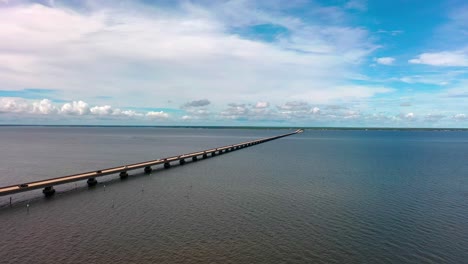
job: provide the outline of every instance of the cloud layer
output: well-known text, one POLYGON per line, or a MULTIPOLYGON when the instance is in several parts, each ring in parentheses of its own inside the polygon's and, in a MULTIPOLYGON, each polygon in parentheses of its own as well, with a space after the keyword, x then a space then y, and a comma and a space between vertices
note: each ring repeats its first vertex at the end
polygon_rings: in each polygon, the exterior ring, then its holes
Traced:
POLYGON ((466 8, 458 7, 446 13, 447 17, 436 29, 420 32, 434 32, 423 45, 394 49, 401 43, 413 43, 404 26, 395 21, 385 24, 383 17, 372 17, 371 13, 376 4, 358 0, 347 1, 324 5, 310 1, 171 1, 167 3, 123 0, 117 4, 107 1, 21 1, 0 1, 0 124, 23 119, 24 124, 32 121, 27 116, 40 116, 42 121, 65 117, 69 120, 117 120, 142 123, 161 122, 176 124, 277 124, 375 126, 419 125, 424 126, 466 126, 467 99, 468 56, 466 38, 466 8))
MULTIPOLYGON (((208 97, 215 101, 227 103, 231 100, 253 100, 260 97, 269 97, 271 101, 294 97, 305 92, 309 101, 324 102, 341 98, 339 79, 352 73, 355 65, 375 48, 365 29, 354 27, 306 23, 286 15, 274 16, 270 13, 252 14, 251 5, 239 0, 217 5, 205 6, 184 3, 170 9, 152 9, 149 13, 141 5, 124 2, 123 7, 107 7, 96 4, 84 6, 88 12, 79 12, 63 5, 47 6, 38 4, 16 5, 0 9, 0 37, 0 61, 4 62, 0 74, 0 86, 12 89, 22 89, 26 87, 45 87, 61 90, 66 99, 73 100, 74 94, 79 93, 89 102, 100 96, 111 94, 115 97, 130 97, 134 106, 147 107, 156 104, 164 108, 169 100, 181 104, 197 97, 208 97), (247 29, 259 24, 270 24, 284 27, 288 33, 272 42, 254 40, 240 32, 230 30, 233 26, 247 29), (237 15, 229 11, 230 5, 235 5, 237 15)), ((357 97, 367 97, 379 92, 370 90, 363 95, 359 89, 349 89, 345 94, 357 97)))

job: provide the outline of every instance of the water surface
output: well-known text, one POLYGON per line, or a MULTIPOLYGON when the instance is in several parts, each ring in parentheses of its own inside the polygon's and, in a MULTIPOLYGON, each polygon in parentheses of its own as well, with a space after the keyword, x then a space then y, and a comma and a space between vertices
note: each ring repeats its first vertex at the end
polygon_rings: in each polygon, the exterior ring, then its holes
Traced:
MULTIPOLYGON (((307 131, 302 134, 284 138, 201 161, 154 172, 150 176, 135 172, 127 181, 120 181, 117 175, 104 177, 96 188, 88 189, 85 182, 56 187, 58 194, 51 199, 44 199, 40 190, 13 196, 13 208, 8 207, 9 197, 0 197, 0 262, 11 263, 315 263, 464 263, 468 257, 468 162, 468 132, 386 131, 307 131)), ((8 127, 7 127, 0 127, 0 185, 13 184, 164 157, 285 133, 285 130, 189 129, 147 128, 8 127)))

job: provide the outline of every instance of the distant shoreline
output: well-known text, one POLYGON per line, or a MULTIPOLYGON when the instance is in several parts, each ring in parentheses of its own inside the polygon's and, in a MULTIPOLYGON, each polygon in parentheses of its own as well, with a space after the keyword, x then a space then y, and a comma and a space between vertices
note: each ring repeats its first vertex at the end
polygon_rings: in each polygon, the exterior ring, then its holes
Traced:
POLYGON ((330 131, 345 130, 368 131, 468 131, 468 128, 409 128, 387 127, 302 127, 298 126, 278 127, 274 126, 270 127, 258 126, 175 126, 157 126, 135 125, 49 125, 19 124, 0 124, 0 127, 99 127, 110 128, 114 127, 119 128, 126 128, 124 127, 133 128, 187 128, 210 129, 256 129, 260 130, 277 129, 286 129, 290 130, 293 129, 316 130, 330 131))

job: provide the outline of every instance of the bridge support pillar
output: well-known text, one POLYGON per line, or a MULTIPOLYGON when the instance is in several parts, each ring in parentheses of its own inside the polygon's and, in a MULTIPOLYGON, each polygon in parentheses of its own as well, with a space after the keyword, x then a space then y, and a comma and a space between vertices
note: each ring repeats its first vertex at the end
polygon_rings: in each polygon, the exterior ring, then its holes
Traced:
POLYGON ((198 158, 199 157, 195 156, 193 157, 192 158, 193 163, 194 162, 198 160, 198 158))
POLYGON ((204 153, 202 157, 204 158, 202 159, 206 159, 208 157, 206 153, 204 153))
POLYGON ((50 197, 54 195, 55 193, 55 188, 54 190, 53 186, 48 186, 44 188, 43 193, 46 197, 50 197))
POLYGON ((152 172, 152 168, 149 166, 148 166, 144 168, 144 172, 147 174, 148 174, 152 172))
POLYGON ((171 166, 169 162, 165 162, 167 163, 164 163, 164 168, 167 169, 171 167, 169 166, 171 166))
POLYGON ((128 174, 126 171, 121 171, 119 175, 121 179, 125 179, 128 178, 129 175, 128 174))
POLYGON ((87 181, 88 186, 91 187, 97 185, 98 182, 97 181, 95 178, 89 178, 87 181))
POLYGON ((216 151, 213 151, 211 154, 212 158, 214 156, 216 156, 216 151))
POLYGON ((180 165, 184 165, 185 163, 185 159, 180 159, 179 162, 180 165))

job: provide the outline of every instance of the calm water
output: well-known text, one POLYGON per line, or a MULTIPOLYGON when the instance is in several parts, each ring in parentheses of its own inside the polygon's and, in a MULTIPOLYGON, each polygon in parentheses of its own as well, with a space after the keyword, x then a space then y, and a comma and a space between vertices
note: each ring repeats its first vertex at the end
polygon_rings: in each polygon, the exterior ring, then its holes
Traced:
MULTIPOLYGON (((117 175, 105 177, 96 188, 88 189, 84 182, 56 187, 58 194, 51 199, 43 198, 40 190, 30 193, 13 195, 13 208, 8 207, 9 197, 0 197, 0 263, 352 263, 468 263, 468 132, 331 131, 307 131, 302 134, 280 139, 205 160, 154 172, 150 176, 134 172, 128 180, 121 182, 117 175)), ((164 157, 284 133, 284 130, 227 130, 204 129, 0 127, 0 186, 164 157)))

